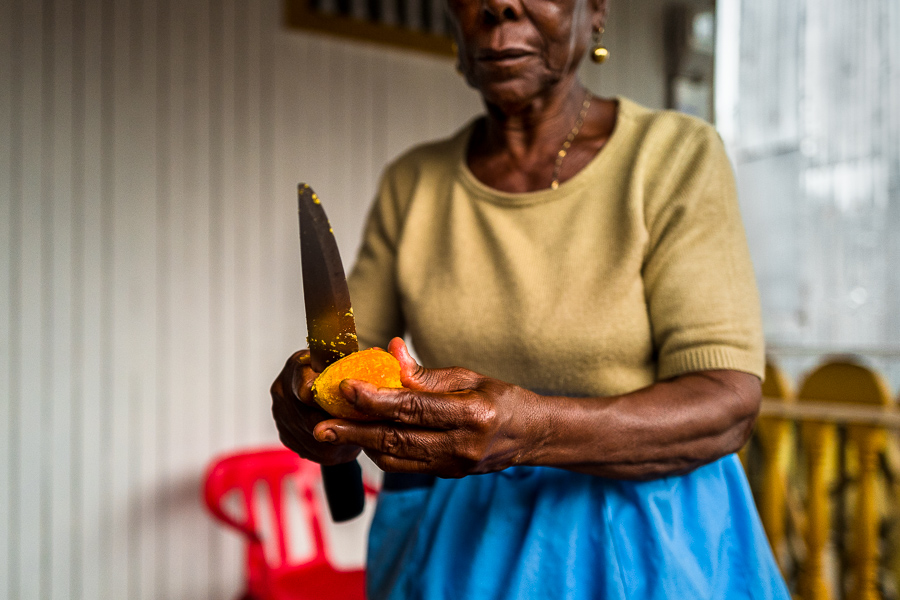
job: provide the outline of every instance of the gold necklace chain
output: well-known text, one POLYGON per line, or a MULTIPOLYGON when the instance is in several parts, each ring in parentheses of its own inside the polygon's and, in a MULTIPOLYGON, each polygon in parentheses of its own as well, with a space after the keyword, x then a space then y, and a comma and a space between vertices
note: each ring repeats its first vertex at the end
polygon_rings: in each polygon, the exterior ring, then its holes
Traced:
POLYGON ((556 157, 550 188, 554 190, 559 187, 559 176, 562 163, 567 154, 572 143, 577 136, 582 126, 591 103, 592 95, 588 92, 582 106, 581 110, 573 128, 572 128, 556 157))

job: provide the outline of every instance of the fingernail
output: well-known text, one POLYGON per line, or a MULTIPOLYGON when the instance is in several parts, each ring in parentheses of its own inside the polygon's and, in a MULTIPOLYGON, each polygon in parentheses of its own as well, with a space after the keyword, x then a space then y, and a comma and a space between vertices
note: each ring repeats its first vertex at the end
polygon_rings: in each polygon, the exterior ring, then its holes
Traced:
POLYGON ((325 442, 332 442, 336 441, 337 437, 334 431, 330 429, 326 429, 318 436, 320 441, 325 442))
POLYGON ((342 394, 350 403, 355 403, 357 399, 356 389, 346 380, 344 380, 340 383, 339 388, 342 394))

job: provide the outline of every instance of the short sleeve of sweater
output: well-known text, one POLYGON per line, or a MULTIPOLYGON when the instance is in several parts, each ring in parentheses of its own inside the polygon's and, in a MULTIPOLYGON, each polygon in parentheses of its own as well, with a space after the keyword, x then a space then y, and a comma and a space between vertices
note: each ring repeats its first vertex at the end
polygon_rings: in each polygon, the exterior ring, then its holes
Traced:
POLYGON ((396 261, 397 247, 401 229, 403 208, 399 200, 402 196, 397 189, 397 178, 390 176, 390 168, 382 178, 378 193, 366 220, 362 243, 352 270, 348 278, 358 335, 361 348, 378 347, 385 348, 392 337, 404 335, 405 326, 398 296, 396 261))
POLYGON ((359 341, 361 349, 376 346, 384 348, 393 337, 404 337, 408 332, 403 307, 398 260, 407 224, 408 213, 417 196, 433 197, 439 190, 440 184, 450 180, 447 171, 456 166, 447 156, 447 148, 457 145, 468 128, 464 128, 454 138, 434 143, 427 143, 410 149, 387 166, 382 175, 376 196, 365 222, 361 246, 348 279, 359 341))
POLYGON ((642 272, 654 343, 657 353, 657 378, 663 379, 689 372, 717 369, 739 370, 764 377, 764 354, 758 293, 738 205, 733 173, 719 136, 712 127, 698 121, 686 121, 688 129, 682 138, 665 149, 666 159, 657 159, 655 173, 647 179, 644 204, 648 241, 642 272))

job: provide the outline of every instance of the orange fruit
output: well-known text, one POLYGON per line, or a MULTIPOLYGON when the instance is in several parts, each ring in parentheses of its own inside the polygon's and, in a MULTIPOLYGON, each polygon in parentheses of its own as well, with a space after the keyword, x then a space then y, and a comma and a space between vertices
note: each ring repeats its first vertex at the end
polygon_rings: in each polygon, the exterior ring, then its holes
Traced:
POLYGON ((314 381, 312 389, 315 401, 332 416, 349 419, 371 419, 373 418, 355 409, 341 393, 339 387, 341 382, 346 379, 356 379, 368 382, 380 387, 401 388, 399 361, 392 355, 378 347, 350 354, 326 367, 314 381))

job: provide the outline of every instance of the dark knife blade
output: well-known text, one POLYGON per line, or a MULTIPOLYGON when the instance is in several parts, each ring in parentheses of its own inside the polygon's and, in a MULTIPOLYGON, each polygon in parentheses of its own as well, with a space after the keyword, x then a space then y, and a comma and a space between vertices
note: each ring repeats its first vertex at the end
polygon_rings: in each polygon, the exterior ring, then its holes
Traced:
MULTIPOLYGON (((358 350, 358 343, 349 292, 340 255, 332 229, 319 199, 308 185, 300 184, 298 188, 298 208, 300 231, 302 276, 311 365, 319 373, 335 361, 358 350)), ((322 467, 323 481, 331 515, 335 522, 347 521, 361 514, 364 506, 364 492, 359 464, 355 460, 339 465, 322 467)))
POLYGON ((358 350, 358 344, 349 291, 337 244, 325 212, 317 196, 308 185, 302 183, 299 187, 298 204, 300 230, 302 271, 309 347, 313 369, 319 372, 332 363, 358 350))

